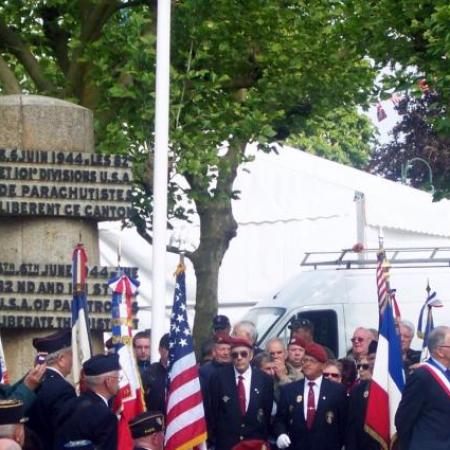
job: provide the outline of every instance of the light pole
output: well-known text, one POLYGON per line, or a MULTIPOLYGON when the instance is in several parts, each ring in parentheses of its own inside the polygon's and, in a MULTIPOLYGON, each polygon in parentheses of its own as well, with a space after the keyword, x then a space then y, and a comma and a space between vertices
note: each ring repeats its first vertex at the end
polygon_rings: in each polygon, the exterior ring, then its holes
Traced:
POLYGON ((433 183, 433 180, 432 169, 428 161, 422 158, 418 157, 414 157, 414 158, 407 160, 401 167, 401 181, 403 184, 407 184, 407 175, 408 171, 412 168, 413 164, 412 163, 416 161, 419 161, 425 164, 428 170, 429 174, 429 182, 431 190, 431 194, 433 195, 435 191, 433 183))

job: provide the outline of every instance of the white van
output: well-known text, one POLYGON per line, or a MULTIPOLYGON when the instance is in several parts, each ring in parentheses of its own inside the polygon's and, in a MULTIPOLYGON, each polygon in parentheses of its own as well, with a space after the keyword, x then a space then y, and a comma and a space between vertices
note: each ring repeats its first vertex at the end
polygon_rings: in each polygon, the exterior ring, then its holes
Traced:
MULTIPOLYGON (((344 357, 351 345, 351 339, 354 329, 360 326, 378 329, 378 308, 375 261, 361 263, 354 260, 352 265, 340 258, 338 263, 332 262, 339 268, 329 269, 320 269, 330 264, 322 263, 303 263, 317 268, 302 272, 271 298, 260 302, 247 312, 243 319, 252 321, 256 325, 258 333, 258 345, 262 348, 268 339, 276 336, 281 337, 287 342, 290 334, 289 323, 292 317, 299 314, 313 322, 315 341, 329 347, 337 357, 344 357), (353 268, 356 262, 361 268, 353 268)), ((433 308, 434 325, 450 325, 450 261, 447 257, 437 258, 434 252, 431 258, 407 258, 408 264, 399 261, 397 248, 396 254, 392 253, 390 273, 390 288, 396 290, 396 296, 402 318, 417 324, 420 311, 427 297, 427 283, 445 306, 441 308, 433 308)), ((417 338, 412 342, 412 348, 421 349, 422 341, 417 338)), ((420 249, 432 252, 437 249, 420 249)), ((450 249, 443 249, 450 253, 450 249)))

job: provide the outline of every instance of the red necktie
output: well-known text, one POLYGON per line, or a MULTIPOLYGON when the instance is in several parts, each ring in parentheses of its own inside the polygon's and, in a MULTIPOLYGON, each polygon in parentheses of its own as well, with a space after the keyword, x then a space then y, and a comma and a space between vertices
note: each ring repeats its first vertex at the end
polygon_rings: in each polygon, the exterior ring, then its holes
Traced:
POLYGON ((315 403, 313 387, 315 383, 311 381, 307 383, 309 387, 307 403, 307 415, 306 420, 308 429, 311 429, 314 421, 315 413, 315 403))
POLYGON ((237 386, 238 396, 239 405, 242 415, 245 415, 246 411, 246 397, 244 384, 243 382, 244 378, 241 374, 238 377, 238 382, 237 386))

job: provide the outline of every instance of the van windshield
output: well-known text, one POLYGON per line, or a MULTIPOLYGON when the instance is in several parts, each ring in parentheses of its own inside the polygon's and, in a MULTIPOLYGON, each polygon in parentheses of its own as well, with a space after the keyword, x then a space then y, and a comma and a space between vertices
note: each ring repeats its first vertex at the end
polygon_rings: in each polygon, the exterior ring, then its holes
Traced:
POLYGON ((265 336, 285 312, 286 310, 285 308, 275 307, 262 307, 258 308, 253 308, 248 311, 242 320, 247 320, 252 322, 255 324, 258 336, 257 343, 261 342, 265 336))

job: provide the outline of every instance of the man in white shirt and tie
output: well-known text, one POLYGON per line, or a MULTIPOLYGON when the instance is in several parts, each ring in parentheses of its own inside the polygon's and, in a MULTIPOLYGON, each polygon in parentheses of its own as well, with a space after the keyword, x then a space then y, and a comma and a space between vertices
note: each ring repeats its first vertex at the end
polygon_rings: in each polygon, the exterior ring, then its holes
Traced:
POLYGON ((208 422, 208 433, 210 444, 217 450, 229 450, 235 445, 244 440, 253 439, 264 440, 268 438, 271 413, 273 401, 273 380, 266 374, 250 365, 253 355, 253 348, 251 343, 244 338, 232 338, 230 342, 231 347, 232 365, 220 369, 211 376, 208 389, 210 393, 211 413, 208 422))
POLYGON ((322 374, 324 365, 327 359, 327 354, 323 347, 316 343, 311 343, 306 346, 303 361, 303 371, 305 379, 296 381, 281 387, 277 415, 275 421, 275 434, 277 438, 277 446, 281 449, 287 448, 295 450, 341 450, 344 441, 347 406, 347 401, 345 389, 342 385, 335 383, 323 378, 322 374))

